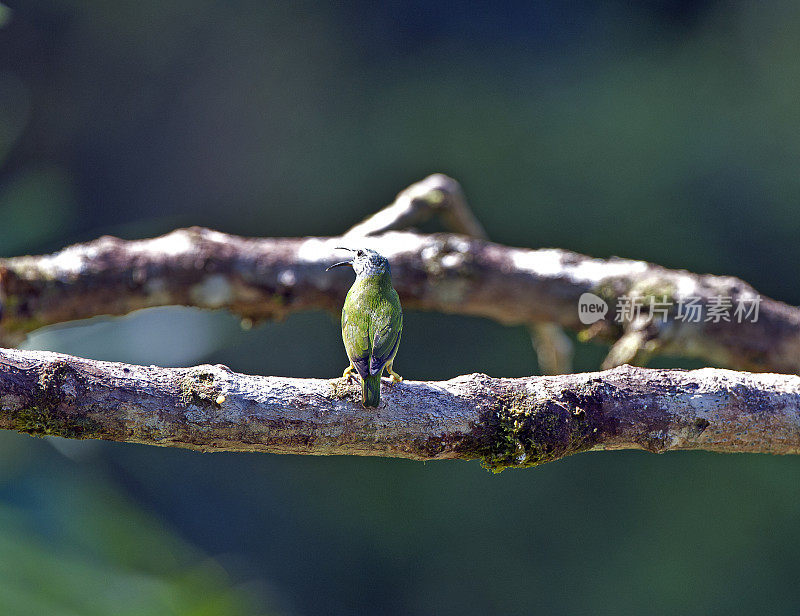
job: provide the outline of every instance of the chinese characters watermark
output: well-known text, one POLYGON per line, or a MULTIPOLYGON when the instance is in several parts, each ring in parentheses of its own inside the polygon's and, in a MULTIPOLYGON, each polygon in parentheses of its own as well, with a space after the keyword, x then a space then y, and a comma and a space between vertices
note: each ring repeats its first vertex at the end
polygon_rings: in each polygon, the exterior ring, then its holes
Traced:
MULTIPOLYGON (((618 323, 632 321, 644 318, 650 321, 667 321, 671 315, 675 321, 691 323, 707 322, 711 323, 730 322, 758 322, 761 296, 735 297, 722 295, 709 297, 704 303, 702 297, 691 296, 674 299, 667 296, 658 297, 652 296, 629 296, 623 295, 618 298, 613 320, 618 323)), ((579 320, 587 326, 605 318, 609 308, 605 300, 591 293, 583 293, 579 299, 578 312, 579 320)))

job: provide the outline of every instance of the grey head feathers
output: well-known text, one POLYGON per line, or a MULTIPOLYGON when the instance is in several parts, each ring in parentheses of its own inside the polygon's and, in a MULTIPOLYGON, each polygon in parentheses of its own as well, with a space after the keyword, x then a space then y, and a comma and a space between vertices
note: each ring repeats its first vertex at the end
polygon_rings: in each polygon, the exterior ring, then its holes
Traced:
POLYGON ((364 248, 356 250, 353 262, 353 267, 358 277, 364 277, 388 273, 391 274, 390 266, 388 260, 376 251, 364 248))
POLYGON ((388 260, 376 251, 368 248, 353 249, 340 247, 339 249, 350 251, 353 255, 352 261, 345 261, 332 265, 328 269, 342 265, 351 265, 356 273, 357 278, 367 277, 376 275, 387 274, 391 275, 391 270, 388 260))

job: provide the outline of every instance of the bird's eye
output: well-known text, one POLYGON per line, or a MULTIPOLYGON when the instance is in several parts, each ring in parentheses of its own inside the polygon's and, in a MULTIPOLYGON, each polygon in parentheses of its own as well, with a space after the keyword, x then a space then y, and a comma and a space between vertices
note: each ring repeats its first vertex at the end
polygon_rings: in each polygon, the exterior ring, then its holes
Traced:
POLYGON ((364 251, 362 250, 358 250, 357 252, 357 256, 359 257, 363 257, 364 255, 364 251))

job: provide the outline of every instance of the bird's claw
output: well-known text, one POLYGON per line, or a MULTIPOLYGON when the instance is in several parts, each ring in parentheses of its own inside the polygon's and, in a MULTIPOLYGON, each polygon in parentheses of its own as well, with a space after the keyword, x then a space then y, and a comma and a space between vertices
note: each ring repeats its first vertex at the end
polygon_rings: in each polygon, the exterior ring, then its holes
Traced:
POLYGON ((391 369, 389 368, 387 371, 388 375, 391 380, 391 384, 399 383, 403 381, 403 377, 398 374, 391 369))

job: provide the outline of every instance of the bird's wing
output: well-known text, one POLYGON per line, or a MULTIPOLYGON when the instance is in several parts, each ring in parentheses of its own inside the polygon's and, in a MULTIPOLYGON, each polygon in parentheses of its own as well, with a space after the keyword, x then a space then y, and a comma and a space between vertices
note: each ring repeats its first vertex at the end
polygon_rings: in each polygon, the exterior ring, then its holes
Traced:
POLYGON ((345 347, 348 357, 362 378, 370 374, 369 370, 372 346, 371 344, 368 319, 348 318, 348 310, 342 312, 342 324, 343 336, 345 347))
POLYGON ((371 358, 369 367, 371 375, 379 374, 383 368, 395 356, 399 344, 402 330, 402 313, 398 299, 394 304, 389 302, 383 304, 375 321, 371 358))

